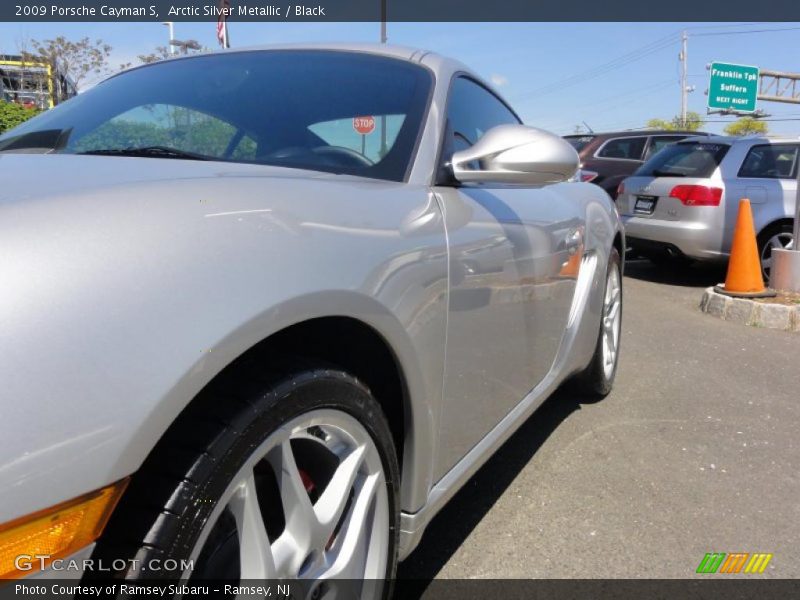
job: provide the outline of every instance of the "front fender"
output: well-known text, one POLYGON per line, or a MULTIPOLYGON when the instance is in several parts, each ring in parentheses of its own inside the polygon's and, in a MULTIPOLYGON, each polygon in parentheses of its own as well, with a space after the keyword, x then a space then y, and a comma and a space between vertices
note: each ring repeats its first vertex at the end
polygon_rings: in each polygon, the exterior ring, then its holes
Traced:
MULTIPOLYGON (((216 374, 251 347, 279 330, 307 319, 341 315, 362 321, 380 334, 391 347, 406 378, 414 437, 406 450, 410 468, 416 469, 432 451, 435 407, 441 394, 447 295, 447 251, 443 227, 401 233, 401 225, 429 203, 426 191, 403 185, 355 181, 320 182, 294 178, 220 178, 132 184, 0 205, 0 338, 3 423, 0 448, 0 523, 98 488, 135 471, 179 412, 216 374)), ((425 500, 430 476, 424 469, 415 472, 409 489, 403 488, 403 507, 414 511, 425 500)))

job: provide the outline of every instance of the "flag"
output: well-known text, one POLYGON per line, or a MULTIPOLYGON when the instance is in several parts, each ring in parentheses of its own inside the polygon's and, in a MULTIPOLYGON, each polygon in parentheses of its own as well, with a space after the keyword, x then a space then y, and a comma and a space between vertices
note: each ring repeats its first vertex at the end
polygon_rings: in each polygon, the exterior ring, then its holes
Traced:
POLYGON ((219 0, 219 14, 217 24, 217 38, 221 47, 226 48, 230 47, 227 24, 227 17, 230 6, 230 0, 219 0))

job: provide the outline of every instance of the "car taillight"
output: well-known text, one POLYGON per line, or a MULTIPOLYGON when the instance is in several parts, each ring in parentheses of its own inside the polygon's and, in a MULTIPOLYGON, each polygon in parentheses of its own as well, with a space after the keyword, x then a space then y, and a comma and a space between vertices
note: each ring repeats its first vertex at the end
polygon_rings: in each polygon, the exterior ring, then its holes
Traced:
POLYGON ((625 193, 625 187, 624 182, 620 182, 617 188, 616 193, 616 197, 619 197, 625 193))
POLYGON ((599 173, 592 171, 582 169, 580 172, 580 182, 590 182, 596 179, 599 175, 599 173))
POLYGON ((719 206, 723 192, 723 188, 712 187, 700 185, 677 185, 671 191, 669 196, 680 200, 683 205, 690 206, 719 206))

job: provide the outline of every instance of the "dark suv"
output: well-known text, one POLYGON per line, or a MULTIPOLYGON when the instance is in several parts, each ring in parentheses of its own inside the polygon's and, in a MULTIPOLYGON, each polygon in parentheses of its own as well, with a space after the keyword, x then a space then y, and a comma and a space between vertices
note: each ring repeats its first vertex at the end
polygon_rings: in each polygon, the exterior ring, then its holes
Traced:
POLYGON ((578 151, 581 160, 582 180, 594 183, 606 190, 612 198, 616 198, 617 187, 621 181, 633 173, 647 160, 665 146, 691 136, 702 136, 707 134, 700 132, 655 130, 629 131, 603 133, 592 133, 569 135, 563 137, 578 151))

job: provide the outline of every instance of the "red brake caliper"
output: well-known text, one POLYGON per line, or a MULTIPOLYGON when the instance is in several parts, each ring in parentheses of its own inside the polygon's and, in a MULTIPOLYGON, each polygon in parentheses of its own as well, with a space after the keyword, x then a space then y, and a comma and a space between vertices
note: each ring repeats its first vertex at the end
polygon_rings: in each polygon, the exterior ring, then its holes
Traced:
POLYGON ((304 487, 309 496, 312 494, 315 488, 315 485, 308 473, 304 469, 299 469, 299 474, 304 487))
MULTIPOLYGON (((311 498, 311 495, 314 491, 316 487, 313 481, 310 476, 306 471, 302 469, 298 469, 301 480, 306 491, 311 498)), ((336 535, 335 531, 331 536, 326 545, 325 549, 329 550, 333 544, 336 535)))

